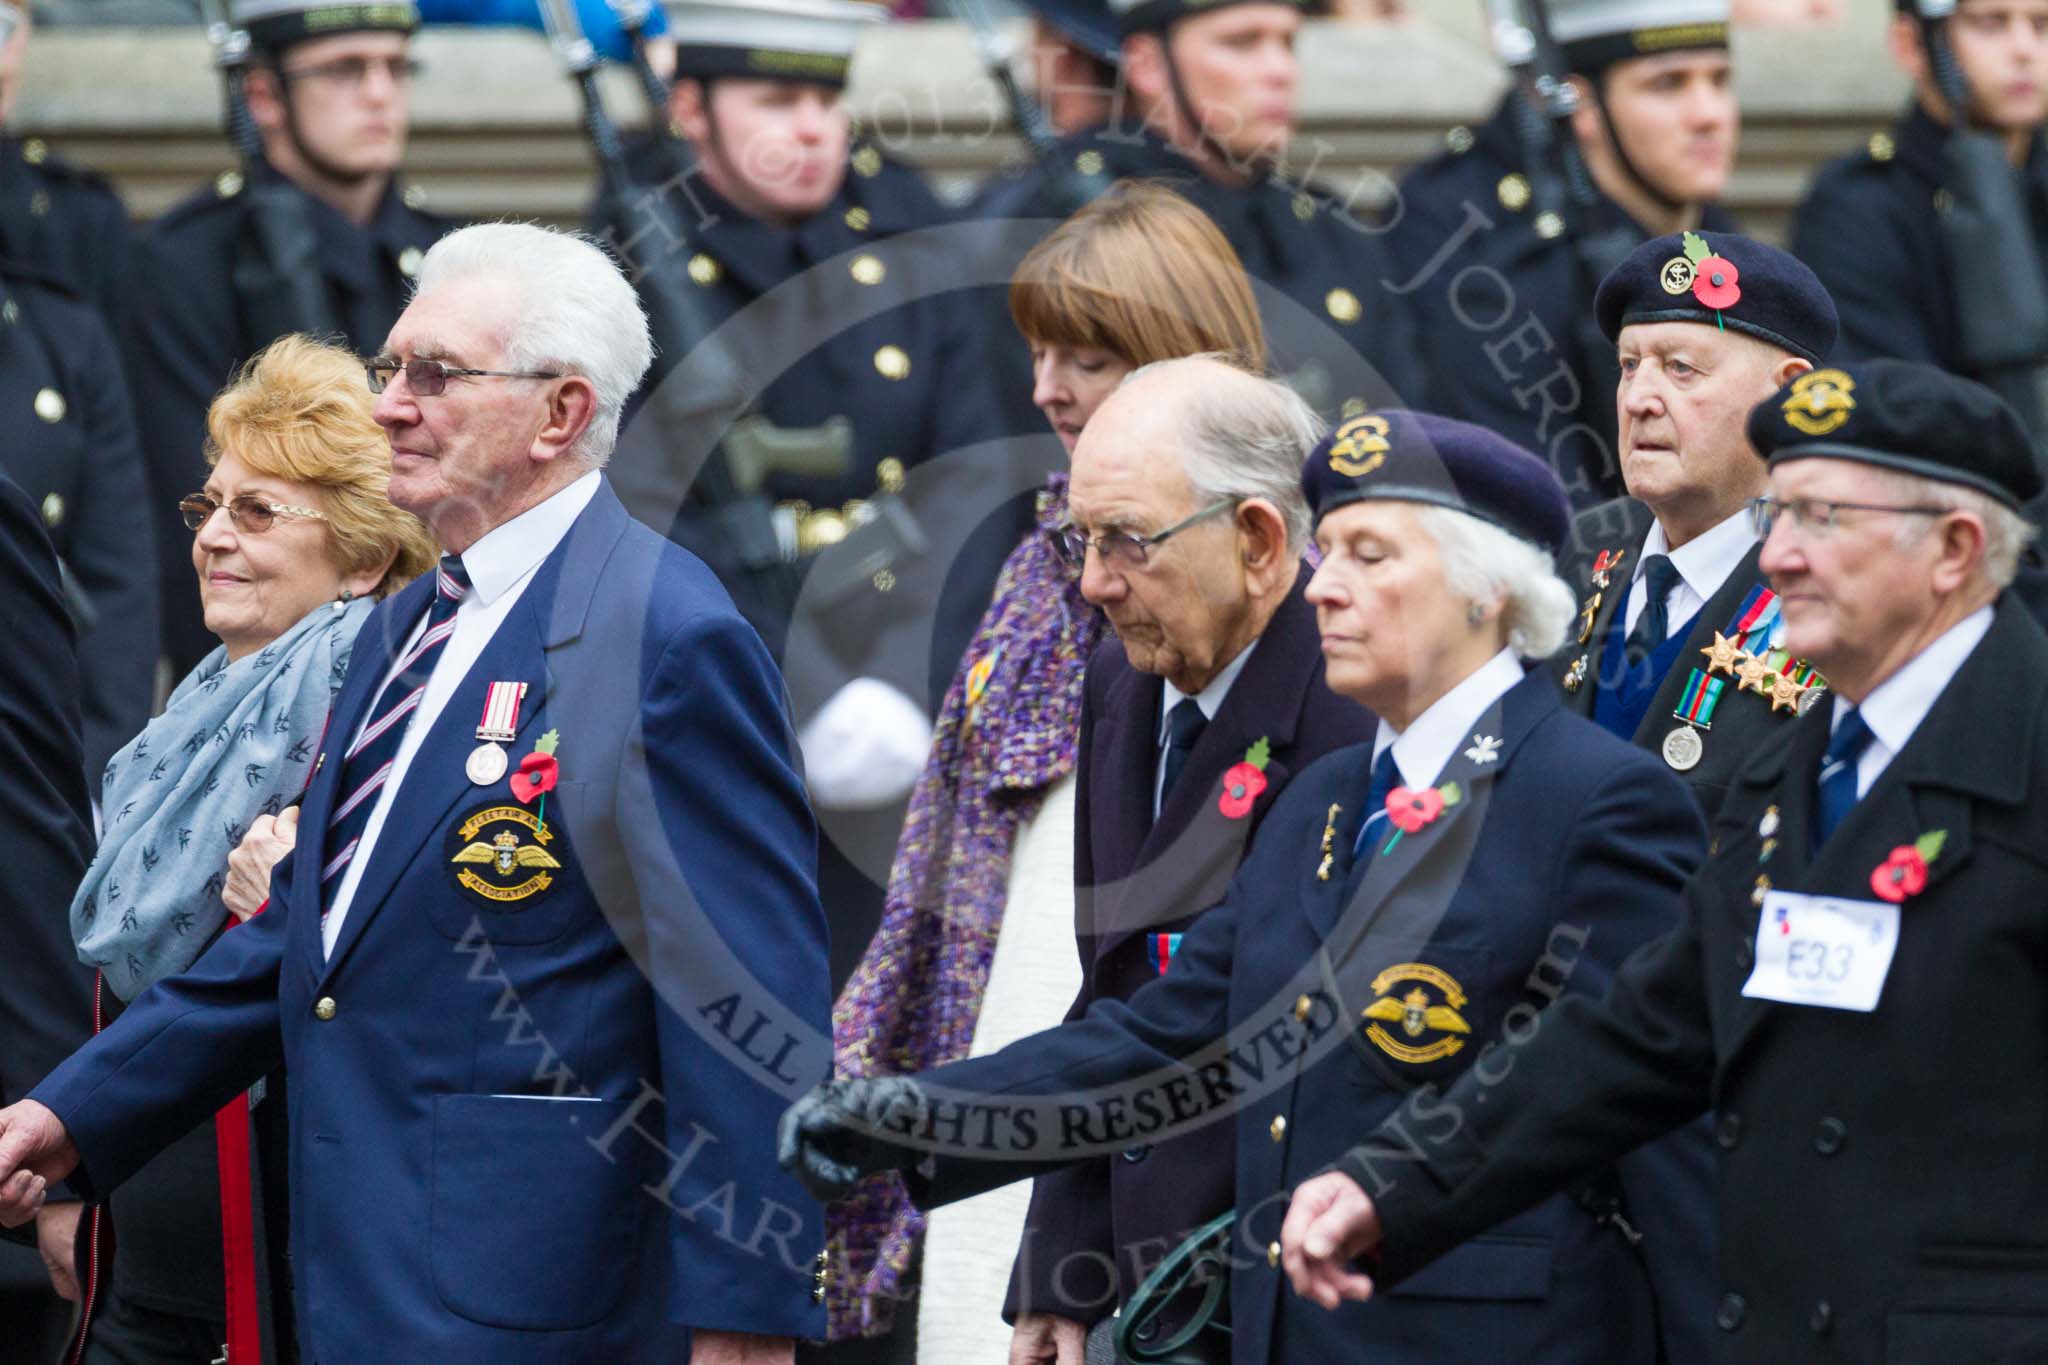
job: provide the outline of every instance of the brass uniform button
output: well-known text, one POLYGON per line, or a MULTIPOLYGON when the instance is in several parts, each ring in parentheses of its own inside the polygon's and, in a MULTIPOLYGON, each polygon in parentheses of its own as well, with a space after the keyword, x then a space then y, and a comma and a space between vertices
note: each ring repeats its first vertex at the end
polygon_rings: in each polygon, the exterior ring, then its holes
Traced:
POLYGON ((240 193, 245 182, 241 171, 230 169, 219 174, 213 184, 217 196, 224 199, 233 197, 240 193))
POLYGON ((1104 172, 1106 164, 1101 152, 1093 149, 1081 151, 1075 158, 1075 168, 1082 174, 1088 176, 1097 176, 1104 172))
POLYGON ((892 494, 900 493, 905 486, 906 472, 903 462, 895 457, 886 457, 877 464, 877 485, 881 492, 892 494))
POLYGON ((48 146, 41 138, 30 138, 23 143, 22 152, 23 159, 29 164, 40 166, 48 159, 48 146))
POLYGON ((1342 404, 1340 410, 1341 417, 1346 420, 1362 415, 1367 410, 1367 404, 1363 398, 1354 396, 1345 399, 1342 404))
POLYGON ((886 593, 893 591, 897 581, 893 571, 886 568, 877 572, 873 577, 872 582, 877 592, 886 593))
POLYGON ((423 209, 428 199, 426 191, 418 185, 408 185, 403 191, 401 196, 403 204, 407 207, 416 210, 423 209))
POLYGON ((1529 204, 1531 192, 1528 180, 1519 173, 1506 175, 1497 183, 1497 198, 1502 207, 1512 212, 1519 212, 1529 204))
POLYGON ((322 997, 314 1004, 314 1013, 316 1018, 324 1022, 333 1020, 336 1016, 338 1008, 336 1001, 331 997, 322 997))
POLYGON ((856 282, 865 286, 879 285, 887 274, 885 264, 876 256, 869 254, 863 254, 854 258, 849 265, 849 273, 856 282))
POLYGON ((1475 144, 1475 137, 1468 126, 1458 125, 1448 130, 1445 136, 1446 147, 1453 153, 1461 155, 1470 151, 1475 144))
POLYGON ((398 269, 408 277, 417 277, 421 269, 423 254, 417 246, 407 246, 400 253, 397 259, 398 269))
POLYGON ((1356 295, 1349 290, 1340 286, 1329 291, 1325 299, 1326 310, 1334 320, 1347 325, 1356 322, 1362 314, 1362 307, 1356 295))
POLYGON ((1267 1258, 1269 1266, 1277 1268, 1280 1264, 1282 1249, 1278 1240, 1270 1243, 1267 1249, 1267 1258))
POLYGON ((814 553, 844 540, 847 533, 846 519, 839 511, 827 509, 800 516, 798 527, 798 548, 800 553, 814 553))
POLYGON ((871 145, 863 145, 852 154, 851 163, 854 170, 863 177, 871 178, 879 174, 883 164, 881 155, 878 150, 871 145))
POLYGON ((716 260, 707 254, 700 252, 691 257, 686 266, 687 275, 695 283, 701 286, 710 286, 718 282, 722 276, 722 268, 716 260))
POLYGON ((1292 198, 1291 205, 1294 215, 1298 220, 1307 221, 1314 217, 1316 206, 1314 198, 1306 192, 1298 192, 1292 198))
POLYGON ((44 498, 41 505, 41 513, 46 526, 53 529, 60 525, 65 515, 65 503, 61 494, 53 491, 44 498))
POLYGON ((30 196, 29 211, 32 217, 44 217, 49 214, 51 206, 50 196, 46 190, 38 189, 30 196))
POLYGON ((1561 216, 1554 212, 1547 210, 1537 216, 1534 226, 1538 236, 1545 240, 1553 240, 1563 233, 1565 224, 1561 216))
POLYGON ((68 409, 65 399, 56 389, 45 387, 38 391, 33 401, 33 407, 37 416, 46 423, 53 424, 63 421, 68 409))
POLYGON ((19 308, 15 301, 10 298, 0 302, 0 321, 10 326, 16 324, 19 319, 19 308))
POLYGON ((1275 1143, 1281 1142, 1284 1138, 1288 1127, 1287 1120, 1284 1115, 1276 1115, 1272 1120, 1269 1126, 1269 1134, 1275 1143))
POLYGON ((847 226, 856 231, 866 231, 870 225, 871 219, 869 211, 864 207, 856 205, 847 209, 843 217, 847 226))
POLYGON ((1312 1001, 1310 996, 1304 993, 1298 997, 1294 1005, 1293 1014, 1297 1022, 1306 1024, 1312 1012, 1312 1001))
POLYGON ((1871 158, 1875 161, 1882 163, 1891 161, 1896 153, 1895 142, 1889 133, 1881 131, 1872 134, 1868 141, 1868 151, 1871 158))
POLYGON ((911 370, 911 359, 900 347, 891 344, 880 347, 874 354, 873 363, 877 372, 887 379, 897 381, 907 378, 911 370))
POLYGON ((1935 190, 1933 197, 1933 205, 1938 215, 1946 216, 1953 210, 1954 204, 1953 195, 1946 188, 1935 190))

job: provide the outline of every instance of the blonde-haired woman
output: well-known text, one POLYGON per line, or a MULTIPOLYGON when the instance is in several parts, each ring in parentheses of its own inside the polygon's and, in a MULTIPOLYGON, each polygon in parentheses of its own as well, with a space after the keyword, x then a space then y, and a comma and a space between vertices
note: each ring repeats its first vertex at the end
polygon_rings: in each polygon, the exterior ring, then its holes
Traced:
MULTIPOLYGON (((1066 522, 1066 477, 1058 473, 1039 497, 1036 523, 1004 564, 994 595, 943 703, 931 750, 896 852, 882 924, 834 1010, 839 1072, 857 1076, 916 1070, 988 1050, 1058 1021, 1081 981, 1073 934, 1073 786, 1084 668, 1103 631, 1102 617, 1079 593, 1079 572, 1054 549, 1051 533, 1066 522)), ((1009 307, 1032 356, 1035 402, 1070 453, 1095 409, 1128 373, 1147 363, 1194 354, 1221 354, 1256 372, 1267 364, 1266 344, 1250 284, 1233 249, 1203 212, 1161 184, 1124 181, 1067 220, 1027 255, 1013 274, 1009 307)), ((1030 1193, 1022 1188, 952 1215, 934 1230, 917 1303, 920 1360, 966 1365, 1007 1360, 1009 1332, 1000 1313, 1030 1193)), ((894 1182, 862 1193, 831 1213, 836 1275, 829 1291, 833 1337, 889 1333, 925 1221, 894 1182)))
MULTIPOLYGON (((425 527, 386 498, 391 459, 360 361, 347 350, 289 335, 251 359, 209 408, 206 483, 179 502, 207 628, 222 642, 174 690, 164 711, 108 763, 102 793, 104 838, 70 909, 80 958, 100 971, 103 1018, 110 1018, 156 980, 182 971, 245 912, 227 909, 228 855, 252 828, 267 833, 306 785, 332 696, 346 673, 350 649, 374 601, 395 591, 434 563, 435 547, 425 527)), ((249 1111, 238 1101, 214 1123, 202 1124, 122 1187, 110 1206, 118 1255, 104 1284, 87 1287, 83 1362, 212 1360, 226 1341, 237 1364, 273 1355, 227 1335, 227 1305, 234 1298, 266 1322, 268 1305, 223 1277, 223 1212, 238 1252, 228 1264, 254 1278, 264 1219, 235 1215, 268 1186, 270 1217, 282 1211, 282 1172, 273 1160, 255 1179, 246 1160, 218 1165, 220 1154, 251 1149, 249 1111)), ((256 1115, 283 1112, 276 1078, 256 1115)), ((81 1246, 104 1246, 90 1229, 81 1246)))

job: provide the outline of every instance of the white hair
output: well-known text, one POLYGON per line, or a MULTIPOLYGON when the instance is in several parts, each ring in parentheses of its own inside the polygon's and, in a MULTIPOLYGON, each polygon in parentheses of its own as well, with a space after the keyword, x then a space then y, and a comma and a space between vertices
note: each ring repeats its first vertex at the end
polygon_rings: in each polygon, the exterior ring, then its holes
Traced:
POLYGON ((1437 547, 1447 585, 1455 596, 1479 605, 1499 601, 1509 647, 1522 659, 1546 658, 1563 646, 1570 623, 1578 610, 1573 592, 1555 573, 1552 555, 1496 526, 1464 512, 1420 504, 1416 518, 1437 547))
POLYGON ((1178 445, 1184 471, 1199 504, 1256 498, 1271 502, 1282 515, 1290 554, 1302 554, 1311 529, 1310 515, 1301 486, 1301 467, 1325 429, 1312 408, 1285 384, 1245 371, 1220 354, 1201 354, 1148 363, 1126 375, 1119 386, 1175 378, 1192 371, 1208 372, 1198 379, 1192 373, 1185 393, 1176 395, 1175 403, 1184 438, 1178 445))
MULTIPOLYGON (((1983 491, 1947 481, 1872 466, 1887 499, 1895 499, 1900 505, 1938 506, 1975 515, 1986 529, 1980 569, 1991 589, 2003 591, 2016 578, 2020 557, 2039 531, 2021 514, 1983 491)), ((1931 531, 1935 519, 1922 516, 1900 517, 1893 544, 1902 550, 1920 542, 1931 531)))
POLYGON ((475 225, 452 232, 429 249, 421 263, 415 296, 456 280, 480 276, 500 277, 516 295, 516 307, 503 334, 504 368, 518 370, 558 370, 584 377, 595 390, 595 407, 589 424, 572 453, 593 468, 604 465, 614 448, 624 407, 650 366, 653 350, 648 322, 633 287, 602 248, 586 235, 509 221, 475 225))

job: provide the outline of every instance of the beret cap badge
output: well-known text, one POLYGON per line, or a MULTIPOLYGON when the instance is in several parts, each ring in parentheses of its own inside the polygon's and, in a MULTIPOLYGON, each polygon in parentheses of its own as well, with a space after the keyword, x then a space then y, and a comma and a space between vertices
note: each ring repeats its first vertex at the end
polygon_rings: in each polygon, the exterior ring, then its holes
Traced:
POLYGON ((1344 423, 1335 434, 1329 453, 1330 466, 1337 474, 1353 478, 1364 476, 1385 463, 1390 447, 1388 440, 1390 425, 1386 418, 1377 414, 1365 414, 1344 423))
POLYGON ((1856 381, 1839 369, 1823 369, 1808 372, 1793 382, 1790 393, 1781 406, 1787 424, 1803 434, 1817 437, 1831 434, 1846 423, 1856 406, 1852 394, 1856 381))

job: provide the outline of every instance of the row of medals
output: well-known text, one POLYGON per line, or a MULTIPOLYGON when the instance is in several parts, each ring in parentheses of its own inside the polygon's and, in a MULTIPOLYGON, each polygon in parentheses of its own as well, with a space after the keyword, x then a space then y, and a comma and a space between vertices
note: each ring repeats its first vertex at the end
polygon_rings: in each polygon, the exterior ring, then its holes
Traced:
MULTIPOLYGON (((1826 687, 1820 683, 1799 683, 1790 676, 1791 656, 1787 651, 1783 664, 1774 667, 1769 661, 1770 650, 1760 656, 1745 648, 1740 637, 1732 639, 1716 630, 1713 644, 1700 651, 1708 658, 1707 676, 1725 675, 1736 680, 1737 691, 1750 690, 1769 700, 1773 711, 1788 710, 1803 716, 1818 702, 1826 687)), ((1674 770, 1689 771, 1701 761, 1704 751, 1702 731, 1690 722, 1683 722, 1665 736, 1661 750, 1663 758, 1674 770)))

